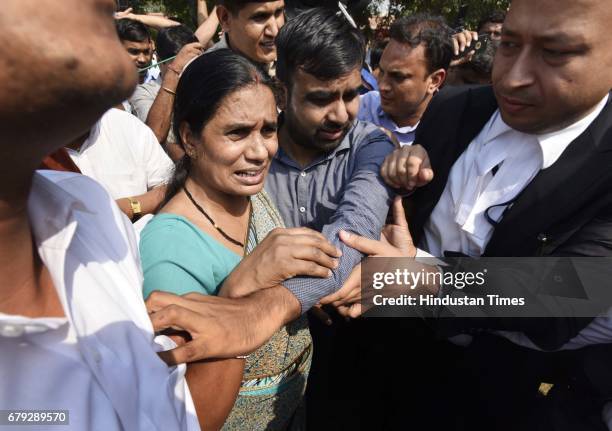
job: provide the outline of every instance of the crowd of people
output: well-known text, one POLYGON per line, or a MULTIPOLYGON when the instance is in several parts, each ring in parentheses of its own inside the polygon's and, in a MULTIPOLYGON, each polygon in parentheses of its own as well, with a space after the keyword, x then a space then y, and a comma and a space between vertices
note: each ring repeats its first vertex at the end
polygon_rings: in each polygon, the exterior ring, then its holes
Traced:
MULTIPOLYGON (((451 28, 441 15, 409 14, 392 22, 386 39, 368 41, 342 4, 303 8, 288 16, 284 0, 219 0, 210 14, 201 0, 196 31, 168 17, 119 11, 115 0, 4 0, 0 17, 2 155, 5 161, 0 188, 0 412, 45 410, 69 412, 69 422, 57 429, 194 430, 536 430, 600 431, 612 428, 612 316, 537 318, 451 318, 441 306, 430 318, 363 318, 361 265, 364 257, 404 257, 411 272, 438 273, 441 267, 416 258, 463 256, 477 269, 480 257, 612 257, 612 74, 612 46, 605 34, 612 15, 610 0, 513 0, 509 9, 483 16, 475 31, 451 28)), ((424 282, 416 288, 440 298, 472 293, 424 282)), ((507 278, 504 288, 519 289, 531 280, 507 278)), ((48 429, 49 424, 30 423, 30 429, 48 429)))

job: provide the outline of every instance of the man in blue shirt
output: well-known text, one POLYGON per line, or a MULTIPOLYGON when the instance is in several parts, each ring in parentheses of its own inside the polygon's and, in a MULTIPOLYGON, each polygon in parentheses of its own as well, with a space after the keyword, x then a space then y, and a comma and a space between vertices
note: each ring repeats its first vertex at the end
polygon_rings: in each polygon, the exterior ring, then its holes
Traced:
POLYGON ((414 15, 396 20, 390 30, 390 40, 383 53, 379 64, 378 91, 372 91, 362 96, 358 118, 384 128, 391 132, 402 146, 412 145, 417 127, 421 118, 432 98, 443 84, 453 53, 453 45, 452 30, 446 25, 441 17, 422 15, 414 15))

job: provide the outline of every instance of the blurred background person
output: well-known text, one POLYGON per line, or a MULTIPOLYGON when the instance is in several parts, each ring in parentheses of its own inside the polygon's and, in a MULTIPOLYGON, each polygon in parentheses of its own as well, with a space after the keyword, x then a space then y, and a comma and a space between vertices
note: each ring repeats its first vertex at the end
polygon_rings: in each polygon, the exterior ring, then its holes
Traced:
POLYGON ((140 22, 132 19, 125 18, 116 20, 116 25, 117 33, 122 44, 136 67, 139 71, 139 84, 148 82, 157 79, 158 75, 155 71, 146 68, 152 65, 154 50, 154 46, 148 28, 140 22))
POLYGON ((203 52, 204 46, 197 39, 193 32, 185 26, 181 25, 161 30, 158 34, 156 42, 158 56, 162 61, 177 56, 174 60, 160 64, 162 82, 153 81, 139 85, 129 100, 135 114, 152 129, 158 141, 174 161, 179 160, 184 154, 182 148, 177 144, 171 127, 172 114, 176 91, 180 75, 185 65, 203 52))
POLYGON ((389 39, 384 39, 382 40, 376 40, 373 44, 370 51, 370 65, 372 69, 372 73, 377 80, 379 79, 380 70, 379 67, 380 60, 383 52, 389 42, 389 39))
POLYGON ((221 40, 212 47, 208 52, 219 49, 228 48, 240 53, 252 61, 263 66, 266 71, 273 73, 273 64, 277 58, 275 40, 280 28, 285 24, 285 0, 265 0, 255 1, 233 0, 219 0, 216 10, 223 32, 221 40))
POLYGON ((483 35, 487 35, 491 40, 500 41, 504 22, 506 15, 506 11, 500 10, 495 10, 483 18, 481 20, 478 24, 477 29, 478 34, 483 35))
POLYGON ((372 91, 362 96, 358 119, 370 122, 391 132, 401 145, 411 145, 414 141, 416 129, 422 116, 433 97, 444 83, 453 53, 452 30, 446 24, 442 17, 429 15, 419 14, 401 18, 393 23, 390 29, 390 39, 382 54, 378 69, 378 81, 379 91, 372 91))
POLYGON ((81 173, 94 179, 103 185, 125 214, 134 221, 143 215, 154 212, 162 200, 166 183, 172 174, 173 163, 163 150, 151 130, 136 117, 124 111, 113 108, 106 112, 89 131, 66 146, 68 154, 81 173))
POLYGON ((470 57, 469 61, 454 65, 449 68, 446 84, 455 86, 464 85, 487 85, 492 83, 492 71, 495 54, 499 45, 498 41, 489 39, 486 46, 483 50, 476 52, 470 57))

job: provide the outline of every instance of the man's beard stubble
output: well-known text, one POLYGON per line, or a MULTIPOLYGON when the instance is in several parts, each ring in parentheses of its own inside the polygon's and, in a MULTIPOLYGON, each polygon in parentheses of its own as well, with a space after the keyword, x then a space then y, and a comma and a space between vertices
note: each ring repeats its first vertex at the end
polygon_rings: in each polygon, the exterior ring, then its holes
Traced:
POLYGON ((349 122, 345 125, 324 125, 318 128, 312 133, 305 131, 298 122, 294 120, 294 116, 286 111, 284 114, 284 123, 283 127, 286 127, 288 133, 294 143, 310 151, 320 153, 328 153, 336 149, 345 138, 353 124, 352 122, 349 122), (332 141, 323 140, 317 138, 317 132, 322 129, 339 129, 343 128, 343 133, 339 139, 332 141))

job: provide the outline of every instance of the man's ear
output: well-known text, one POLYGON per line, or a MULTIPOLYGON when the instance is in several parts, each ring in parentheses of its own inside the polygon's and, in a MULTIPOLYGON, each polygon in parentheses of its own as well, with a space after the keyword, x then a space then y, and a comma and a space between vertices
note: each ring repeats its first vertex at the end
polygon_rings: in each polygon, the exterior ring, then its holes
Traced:
POLYGON ((446 70, 442 69, 439 69, 430 74, 430 83, 428 87, 428 94, 434 94, 441 88, 445 81, 447 74, 446 70))
POLYGON ((225 6, 221 5, 217 5, 216 10, 217 15, 221 28, 224 33, 229 31, 232 18, 232 14, 225 6))

